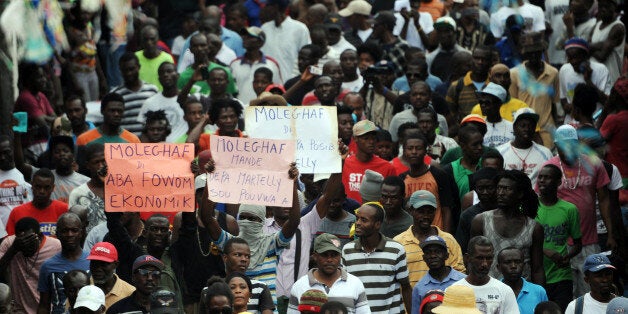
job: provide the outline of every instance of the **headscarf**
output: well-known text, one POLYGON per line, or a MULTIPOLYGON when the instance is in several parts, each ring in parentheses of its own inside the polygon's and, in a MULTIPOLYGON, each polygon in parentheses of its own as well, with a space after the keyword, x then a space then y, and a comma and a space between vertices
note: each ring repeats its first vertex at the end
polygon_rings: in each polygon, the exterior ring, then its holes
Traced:
POLYGON ((263 232, 263 221, 265 220, 266 212, 265 206, 255 205, 241 204, 239 208, 239 215, 247 213, 259 218, 262 222, 243 220, 238 219, 237 221, 240 231, 238 236, 248 242, 251 254, 249 269, 254 268, 262 264, 270 246, 274 240, 276 235, 274 234, 267 234, 263 232))

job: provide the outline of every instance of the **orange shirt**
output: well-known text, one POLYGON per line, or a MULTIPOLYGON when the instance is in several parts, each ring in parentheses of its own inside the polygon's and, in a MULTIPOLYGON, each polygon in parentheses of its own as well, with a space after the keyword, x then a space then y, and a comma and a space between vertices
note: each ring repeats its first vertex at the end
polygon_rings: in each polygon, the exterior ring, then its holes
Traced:
MULTIPOLYGON (((200 135, 198 145, 199 143, 199 152, 210 149, 210 135, 212 134, 204 133, 200 135)), ((236 129, 237 135, 237 137, 243 137, 243 135, 241 131, 236 129)), ((220 129, 219 129, 213 134, 220 136, 220 129)))
POLYGON ((405 185, 406 197, 407 200, 415 191, 421 190, 425 190, 431 192, 436 198, 437 202, 437 206, 434 219, 431 225, 435 225, 443 229, 443 224, 442 215, 440 207, 439 192, 437 183, 434 177, 430 171, 428 171, 419 177, 414 178, 409 175, 405 176, 404 181, 405 185))
POLYGON ((76 142, 77 146, 81 146, 86 145, 92 142, 101 143, 103 144, 108 143, 139 143, 141 142, 138 137, 134 134, 124 129, 120 129, 120 132, 115 136, 103 135, 100 130, 100 128, 94 128, 82 134, 78 137, 76 142))
POLYGON ((423 12, 428 13, 432 16, 434 22, 435 20, 444 15, 445 11, 444 4, 439 0, 434 0, 428 3, 422 2, 419 9, 419 12, 423 12))

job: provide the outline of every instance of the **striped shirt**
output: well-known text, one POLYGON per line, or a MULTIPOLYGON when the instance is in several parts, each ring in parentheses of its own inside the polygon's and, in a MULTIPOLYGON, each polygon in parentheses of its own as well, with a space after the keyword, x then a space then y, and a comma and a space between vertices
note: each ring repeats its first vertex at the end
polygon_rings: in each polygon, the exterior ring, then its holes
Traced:
POLYGON ((261 313, 265 310, 275 310, 275 308, 270 291, 266 285, 262 282, 257 280, 251 280, 252 286, 251 292, 251 296, 247 305, 247 312, 254 314, 261 313))
MULTIPOLYGON (((291 238, 286 238, 280 230, 279 232, 275 233, 275 239, 267 249, 267 253, 262 264, 255 267, 247 269, 246 274, 252 280, 258 280, 265 284, 270 289, 274 304, 277 305, 276 296, 276 278, 277 274, 276 270, 280 255, 284 248, 288 247, 290 242, 291 238)), ((213 243, 222 250, 227 241, 235 236, 232 235, 224 230, 222 232, 218 240, 213 243)))
POLYGON ((140 136, 143 128, 143 123, 136 121, 141 108, 146 99, 158 93, 158 88, 154 85, 142 82, 141 88, 137 91, 133 91, 129 89, 124 85, 119 86, 113 89, 111 92, 118 94, 123 97, 125 108, 122 120, 121 127, 133 133, 138 136, 140 136))
POLYGON ((365 251, 358 239, 345 245, 342 251, 342 260, 348 272, 357 277, 363 282, 366 292, 370 307, 372 313, 387 313, 391 314, 400 313, 405 313, 404 305, 402 302, 401 289, 401 285, 409 285, 409 280, 404 247, 400 244, 380 234, 381 238, 380 242, 373 252, 369 253, 365 251))
POLYGON ((350 274, 343 268, 340 276, 330 288, 317 280, 314 276, 314 269, 309 271, 307 275, 302 277, 292 286, 287 314, 299 314, 298 307, 300 299, 303 293, 311 289, 316 289, 325 292, 329 302, 334 301, 340 302, 346 306, 348 313, 355 314, 371 314, 364 286, 360 279, 355 276, 350 274))

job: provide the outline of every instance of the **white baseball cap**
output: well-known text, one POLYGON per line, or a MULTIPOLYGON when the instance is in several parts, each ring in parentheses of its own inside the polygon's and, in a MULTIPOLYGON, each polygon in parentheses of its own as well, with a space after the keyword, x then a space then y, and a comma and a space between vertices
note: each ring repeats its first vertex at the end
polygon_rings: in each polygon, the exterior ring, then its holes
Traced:
POLYGON ((92 311, 96 311, 105 305, 105 295, 101 289, 93 285, 85 286, 79 290, 75 304, 73 309, 77 309, 83 307, 87 308, 92 311))
POLYGON ((347 17, 356 14, 368 16, 370 16, 372 7, 367 1, 361 0, 354 0, 349 3, 347 7, 339 11, 338 14, 343 17, 347 17))

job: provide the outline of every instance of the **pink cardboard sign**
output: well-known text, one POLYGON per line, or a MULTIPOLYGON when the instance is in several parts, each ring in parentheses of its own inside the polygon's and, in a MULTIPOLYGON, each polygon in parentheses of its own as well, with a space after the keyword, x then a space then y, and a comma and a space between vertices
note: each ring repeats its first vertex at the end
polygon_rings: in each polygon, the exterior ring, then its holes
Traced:
POLYGON ((111 212, 167 212, 194 211, 195 202, 194 195, 194 176, 189 166, 194 157, 194 144, 146 143, 111 143, 105 145, 105 157, 108 167, 108 175, 104 178, 105 186, 105 210, 111 212))
POLYGON ((237 204, 249 204, 271 206, 290 207, 292 203, 293 182, 288 175, 290 164, 295 158, 295 146, 293 140, 277 140, 227 137, 211 135, 210 142, 210 150, 216 165, 216 170, 207 176, 207 182, 209 197, 213 202, 237 204))

